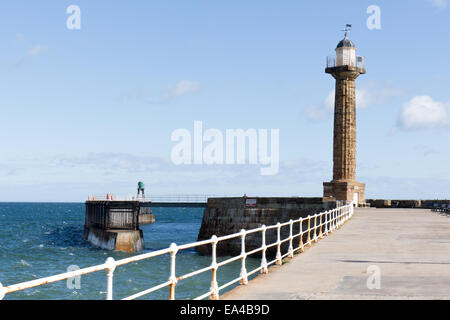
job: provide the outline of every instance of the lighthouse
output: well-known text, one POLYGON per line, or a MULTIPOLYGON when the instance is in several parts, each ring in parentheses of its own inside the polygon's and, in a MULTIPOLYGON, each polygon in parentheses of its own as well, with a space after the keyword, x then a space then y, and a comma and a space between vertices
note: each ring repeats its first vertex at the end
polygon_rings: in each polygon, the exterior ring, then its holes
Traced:
POLYGON ((324 201, 332 201, 337 200, 357 205, 365 203, 365 184, 356 182, 356 104, 355 83, 359 75, 367 73, 364 66, 364 58, 356 55, 356 48, 354 44, 348 37, 351 25, 347 25, 345 29, 345 34, 344 39, 339 42, 335 50, 337 55, 327 58, 327 64, 325 72, 332 75, 336 82, 335 87, 334 127, 333 150, 333 181, 324 183, 324 201))

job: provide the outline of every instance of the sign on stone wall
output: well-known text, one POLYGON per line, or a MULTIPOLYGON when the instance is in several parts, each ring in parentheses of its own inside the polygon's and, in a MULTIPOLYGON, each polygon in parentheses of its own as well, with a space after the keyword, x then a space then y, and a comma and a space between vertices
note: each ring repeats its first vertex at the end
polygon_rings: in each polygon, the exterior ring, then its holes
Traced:
POLYGON ((257 202, 257 200, 255 199, 246 199, 246 201, 245 206, 248 207, 255 207, 257 202))

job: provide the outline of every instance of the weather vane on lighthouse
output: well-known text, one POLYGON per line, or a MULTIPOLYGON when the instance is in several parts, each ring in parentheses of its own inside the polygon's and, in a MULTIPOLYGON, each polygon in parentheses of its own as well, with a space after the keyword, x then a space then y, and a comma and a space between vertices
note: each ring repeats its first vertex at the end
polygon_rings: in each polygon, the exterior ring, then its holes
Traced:
POLYGON ((345 38, 347 38, 348 34, 349 31, 350 33, 352 26, 351 24, 346 24, 346 27, 342 30, 340 30, 345 32, 344 36, 345 34, 345 38))

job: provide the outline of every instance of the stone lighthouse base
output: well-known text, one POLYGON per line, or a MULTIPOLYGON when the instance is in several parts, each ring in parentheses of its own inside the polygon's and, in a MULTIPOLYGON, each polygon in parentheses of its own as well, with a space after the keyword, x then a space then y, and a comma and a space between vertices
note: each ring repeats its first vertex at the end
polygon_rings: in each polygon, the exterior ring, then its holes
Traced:
POLYGON ((359 205, 365 204, 365 184, 354 181, 334 181, 330 182, 324 182, 324 201, 337 200, 343 201, 348 204, 348 203, 355 202, 359 205))

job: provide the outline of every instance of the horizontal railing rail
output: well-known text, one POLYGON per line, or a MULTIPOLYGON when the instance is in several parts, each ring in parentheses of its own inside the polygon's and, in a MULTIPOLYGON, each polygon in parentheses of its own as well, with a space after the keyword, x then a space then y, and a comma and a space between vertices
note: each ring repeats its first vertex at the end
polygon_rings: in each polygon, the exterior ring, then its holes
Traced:
POLYGON ((117 261, 110 257, 102 264, 74 271, 4 287, 0 284, 0 301, 6 295, 15 292, 103 270, 106 271, 106 300, 113 300, 113 276, 116 268, 130 263, 144 260, 164 255, 170 255, 170 277, 165 281, 157 285, 124 298, 122 300, 130 300, 142 297, 165 287, 169 287, 169 300, 175 300, 175 289, 178 282, 206 272, 211 272, 211 287, 207 292, 194 299, 199 300, 209 297, 213 301, 219 299, 220 291, 238 282, 242 285, 248 284, 248 278, 257 272, 268 273, 271 264, 281 265, 284 258, 293 258, 295 253, 300 253, 340 227, 354 215, 354 206, 351 204, 291 221, 269 226, 262 225, 261 227, 249 230, 241 230, 241 232, 219 237, 214 236, 210 239, 182 245, 172 244, 169 248, 138 255, 117 261), (177 253, 184 250, 207 245, 211 245, 211 265, 206 267, 180 276, 176 276, 176 261, 177 253), (218 263, 217 256, 217 246, 220 242, 240 237, 241 245, 241 254, 218 263), (220 286, 217 280, 217 274, 220 267, 241 259, 241 269, 238 277, 220 286), (246 236, 257 233, 261 233, 261 246, 250 251, 246 250, 246 236), (246 267, 246 260, 248 256, 261 252, 261 262, 260 266, 249 272, 246 267), (276 230, 276 242, 266 244, 266 234, 268 230, 276 230), (271 248, 276 248, 276 258, 267 262, 267 250, 271 248), (289 227, 289 235, 281 240, 281 231, 282 227, 289 227), (284 243, 288 243, 287 253, 282 254, 281 247, 284 243), (294 225, 299 225, 299 232, 293 234, 294 225), (307 228, 303 231, 303 224, 307 224, 307 228), (294 245, 294 238, 298 238, 298 242, 294 245))
MULTIPOLYGON (((356 56, 356 58, 354 61, 353 59, 349 59, 347 64, 346 65, 363 69, 365 66, 365 58, 362 56, 356 56)), ((337 63, 336 56, 327 56, 326 61, 326 67, 329 68, 333 68, 337 66, 337 63)))
POLYGON ((207 203, 208 198, 219 197, 215 195, 193 194, 167 195, 153 195, 145 197, 137 196, 119 196, 112 194, 108 194, 104 195, 93 195, 88 197, 88 201, 133 201, 156 202, 179 203, 207 203))

